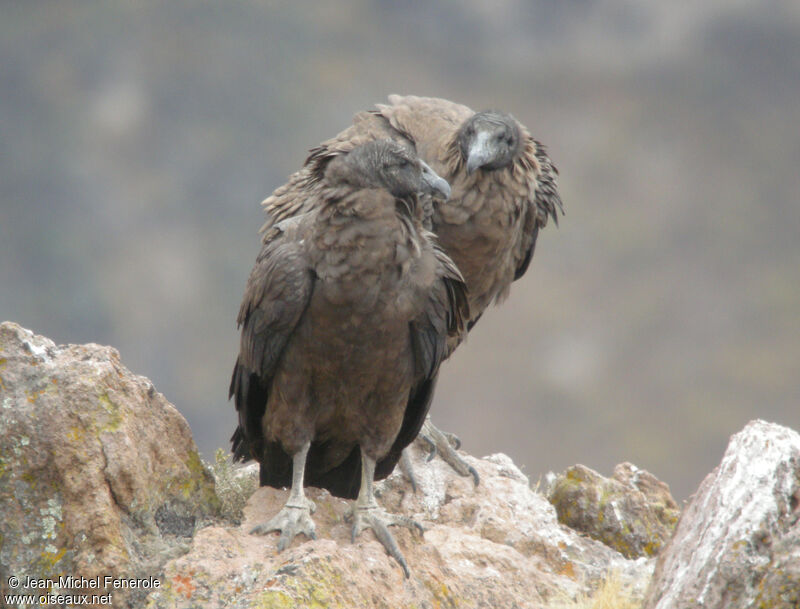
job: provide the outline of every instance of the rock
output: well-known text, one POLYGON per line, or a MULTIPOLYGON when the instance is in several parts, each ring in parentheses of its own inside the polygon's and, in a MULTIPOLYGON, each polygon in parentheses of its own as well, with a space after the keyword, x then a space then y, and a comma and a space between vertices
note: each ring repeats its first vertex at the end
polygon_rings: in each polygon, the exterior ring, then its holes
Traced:
POLYGON ((247 532, 276 513, 286 500, 289 491, 263 487, 257 490, 246 504, 242 526, 216 525, 202 529, 194 538, 190 552, 166 564, 163 588, 150 594, 147 607, 156 609, 204 606, 249 607, 499 607, 540 608, 552 601, 585 595, 615 571, 641 598, 652 570, 653 560, 627 560, 617 552, 558 523, 554 508, 539 494, 531 490, 528 480, 507 456, 497 454, 483 459, 464 457, 480 474, 480 485, 475 487, 471 478, 461 478, 439 459, 425 464, 423 453, 414 447, 414 462, 420 488, 415 495, 399 470, 379 485, 379 502, 389 511, 413 516, 427 529, 422 537, 400 528, 393 531, 412 573, 408 580, 369 530, 352 543, 349 524, 343 519, 349 503, 318 489, 306 489, 317 508, 314 514, 318 539, 311 541, 300 535, 282 554, 276 554, 277 534, 258 536, 247 532))
MULTIPOLYGON (((216 514, 218 504, 213 480, 201 462, 186 421, 146 378, 134 375, 121 364, 116 350, 92 344, 59 346, 12 323, 0 323, 0 538, 0 586, 6 595, 10 576, 58 580, 59 575, 102 579, 100 589, 80 591, 101 594, 112 593, 114 607, 138 607, 149 590, 138 588, 106 589, 104 577, 150 579, 160 573, 162 563, 186 550, 198 525, 216 514)), ((69 587, 49 585, 47 592, 71 593, 69 587)), ((12 592, 44 592, 20 587, 12 592)))
POLYGON ((660 554, 645 605, 647 609, 745 608, 798 609, 800 602, 800 434, 782 426, 761 421, 754 421, 732 437, 720 465, 705 479, 682 514, 673 537, 660 554))
MULTIPOLYGON (((249 498, 242 514, 239 507, 257 473, 251 468, 214 470, 227 472, 222 488, 229 500, 223 510, 210 475, 200 460, 185 419, 144 379, 124 369, 115 350, 93 344, 61 346, 9 322, 0 325, 0 582, 2 593, 99 594, 98 600, 54 600, 48 604, 159 608, 198 607, 502 607, 537 608, 571 599, 583 599, 607 581, 628 588, 632 597, 641 599, 652 571, 653 560, 629 560, 610 548, 558 523, 554 507, 530 487, 528 480, 506 455, 481 458, 464 457, 480 473, 480 486, 457 475, 441 460, 425 464, 422 449, 414 452, 419 491, 415 494, 399 470, 379 485, 379 501, 389 511, 413 516, 427 528, 423 536, 401 529, 394 533, 412 570, 409 580, 369 530, 352 543, 344 516, 350 504, 316 488, 307 491, 316 504, 317 540, 297 539, 284 553, 275 554, 276 535, 254 536, 247 531, 276 513, 286 500, 288 491, 261 487, 249 498), (40 579, 39 585, 11 589, 13 577, 40 579), (105 582, 106 575, 139 587, 118 589, 105 582), (86 579, 75 583, 58 581, 61 576, 86 579)), ((17 606, 39 606, 30 600, 17 606)))
POLYGON ((679 515, 679 509, 671 494, 667 485, 648 472, 627 462, 615 466, 613 477, 609 479, 582 465, 575 465, 550 481, 547 496, 556 509, 559 522, 584 533, 618 551, 627 558, 650 557, 655 555, 671 536, 679 515))
POLYGON ((800 605, 800 528, 796 525, 777 541, 771 549, 771 560, 763 579, 758 583, 758 589, 753 606, 760 608, 792 608, 797 609, 800 605))

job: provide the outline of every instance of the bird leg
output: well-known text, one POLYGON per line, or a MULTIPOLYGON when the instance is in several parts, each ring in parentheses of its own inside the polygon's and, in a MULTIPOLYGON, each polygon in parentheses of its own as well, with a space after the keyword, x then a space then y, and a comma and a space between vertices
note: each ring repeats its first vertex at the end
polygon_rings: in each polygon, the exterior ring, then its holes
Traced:
POLYGON ((389 531, 388 526, 402 526, 424 532, 423 528, 417 521, 405 516, 387 513, 377 504, 374 494, 374 474, 376 463, 375 459, 368 457, 362 449, 362 475, 360 491, 351 513, 353 522, 352 529, 352 542, 365 528, 371 528, 388 553, 399 563, 403 570, 406 578, 411 576, 406 562, 395 540, 389 531))
MULTIPOLYGON (((425 443, 425 448, 429 453, 425 460, 430 462, 437 453, 447 463, 461 476, 472 476, 475 486, 479 484, 479 476, 475 468, 466 463, 462 457, 456 452, 460 446, 460 440, 453 434, 440 430, 431 422, 430 417, 427 417, 419 434, 416 441, 425 443)), ((401 468, 412 482, 412 487, 416 488, 416 481, 409 459, 401 460, 401 468)))
POLYGON ((310 515, 315 509, 314 503, 305 496, 303 482, 306 459, 310 446, 309 441, 293 457, 292 485, 290 494, 283 508, 271 519, 250 529, 250 534, 258 534, 263 535, 273 531, 281 531, 277 549, 279 553, 289 546, 296 535, 301 532, 311 539, 316 539, 316 532, 315 525, 310 515))

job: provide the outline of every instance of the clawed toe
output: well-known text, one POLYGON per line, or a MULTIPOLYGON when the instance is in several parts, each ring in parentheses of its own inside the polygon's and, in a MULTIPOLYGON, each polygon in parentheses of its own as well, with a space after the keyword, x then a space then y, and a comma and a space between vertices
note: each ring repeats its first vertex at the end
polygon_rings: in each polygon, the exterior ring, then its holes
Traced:
POLYGON ((394 538, 387 527, 392 526, 404 526, 421 534, 425 533, 422 525, 413 519, 405 516, 387 513, 378 506, 371 507, 355 507, 348 516, 353 520, 352 529, 352 541, 355 542, 356 537, 367 528, 372 529, 377 539, 382 543, 388 554, 396 560, 403 570, 406 578, 410 578, 410 572, 407 564, 394 538))
POLYGON ((418 437, 430 447, 430 451, 425 460, 429 461, 438 453, 441 458, 453 469, 462 476, 472 476, 475 486, 479 485, 480 480, 478 472, 471 465, 467 464, 457 451, 461 444, 460 440, 453 434, 441 431, 432 424, 430 420, 427 419, 418 437))
POLYGON ((423 432, 419 432, 418 439, 425 444, 427 449, 428 453, 425 458, 425 462, 429 462, 433 460, 437 453, 437 446, 433 439, 427 434, 423 432))
POLYGON ((454 434, 440 430, 442 434, 448 442, 455 450, 459 450, 461 447, 461 441, 459 437, 454 434))
POLYGON ((301 533, 310 539, 316 539, 316 527, 309 514, 315 510, 314 502, 309 501, 304 505, 285 505, 276 516, 264 523, 257 525, 250 530, 250 534, 264 535, 273 531, 281 531, 277 547, 279 553, 289 546, 296 535, 301 533))

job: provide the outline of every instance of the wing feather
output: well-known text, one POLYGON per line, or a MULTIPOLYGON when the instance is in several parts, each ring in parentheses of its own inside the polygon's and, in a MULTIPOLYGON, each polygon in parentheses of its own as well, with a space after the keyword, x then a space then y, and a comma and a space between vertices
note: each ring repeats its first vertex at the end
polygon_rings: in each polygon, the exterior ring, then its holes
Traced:
POLYGON ((466 325, 470 317, 466 285, 456 265, 438 245, 434 245, 434 253, 438 263, 439 273, 438 285, 432 291, 421 314, 409 324, 409 328, 417 381, 411 389, 401 428, 388 454, 377 463, 375 479, 382 479, 392 472, 404 449, 417 437, 430 408, 440 365, 449 354, 448 345, 460 343, 466 333, 466 325))
POLYGON ((527 170, 533 177, 533 197, 526 209, 523 227, 523 237, 514 277, 515 281, 524 275, 527 270, 534 253, 539 230, 546 225, 549 217, 558 227, 558 214, 564 215, 563 205, 557 187, 558 170, 548 156, 544 145, 531 138, 531 144, 534 148, 533 155, 536 160, 536 167, 527 170))
POLYGON ((273 228, 267 236, 248 280, 237 322, 241 328, 240 352, 233 371, 229 394, 233 398, 239 417, 239 424, 232 437, 234 459, 244 461, 262 454, 265 447, 261 423, 269 396, 269 387, 285 346, 308 304, 313 288, 313 278, 306 260, 304 249, 296 235, 300 218, 273 228))

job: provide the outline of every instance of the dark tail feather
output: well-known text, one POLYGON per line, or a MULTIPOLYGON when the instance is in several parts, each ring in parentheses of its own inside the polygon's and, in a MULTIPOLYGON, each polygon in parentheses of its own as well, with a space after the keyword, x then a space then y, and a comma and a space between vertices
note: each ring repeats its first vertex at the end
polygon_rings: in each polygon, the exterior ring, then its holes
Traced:
POLYGON ((258 459, 264 448, 265 443, 261 429, 261 420, 263 416, 267 399, 268 393, 259 380, 257 375, 247 372, 237 359, 233 373, 229 393, 229 398, 233 396, 236 409, 239 416, 239 423, 231 438, 233 457, 234 461, 247 461, 251 459, 258 459))
POLYGON ((282 449, 278 443, 272 442, 265 443, 263 458, 260 461, 260 485, 281 488, 291 486, 292 480, 292 458, 282 449))
POLYGON ((245 439, 244 434, 241 427, 237 426, 230 440, 232 444, 233 462, 245 462, 251 459, 252 457, 249 446, 245 439))
MULTIPOLYGON (((323 488, 327 489, 332 495, 343 498, 353 499, 358 496, 361 480, 361 458, 359 446, 355 446, 342 463, 324 472, 316 471, 313 466, 315 446, 313 444, 309 454, 309 466, 306 471, 305 485, 323 488)), ((325 452, 319 448, 320 453, 325 452)))

